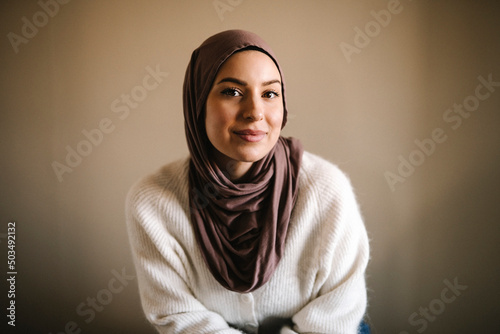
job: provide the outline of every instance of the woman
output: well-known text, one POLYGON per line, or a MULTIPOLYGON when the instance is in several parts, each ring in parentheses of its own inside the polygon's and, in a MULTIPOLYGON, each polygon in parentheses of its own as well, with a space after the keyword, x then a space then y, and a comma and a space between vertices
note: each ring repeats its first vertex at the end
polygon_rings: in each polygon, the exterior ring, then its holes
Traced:
POLYGON ((127 203, 127 222, 137 273, 143 309, 148 319, 160 333, 331 333, 356 333, 365 311, 367 302, 364 274, 369 256, 368 237, 350 183, 337 167, 315 155, 304 151, 298 140, 279 136, 286 121, 285 87, 281 70, 274 54, 265 42, 254 34, 239 30, 230 30, 212 36, 193 52, 186 74, 184 85, 184 106, 185 128, 190 157, 167 165, 154 174, 138 182, 130 191, 127 203))

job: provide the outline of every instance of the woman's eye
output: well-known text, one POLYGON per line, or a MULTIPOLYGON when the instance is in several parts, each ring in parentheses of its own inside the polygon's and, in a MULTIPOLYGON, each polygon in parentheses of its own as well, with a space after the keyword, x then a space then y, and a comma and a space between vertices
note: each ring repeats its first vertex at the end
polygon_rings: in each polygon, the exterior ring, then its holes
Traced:
POLYGON ((277 92, 273 91, 269 91, 263 94, 264 97, 272 99, 273 98, 279 97, 279 94, 277 92))
POLYGON ((224 95, 230 96, 234 97, 241 96, 241 93, 235 88, 227 88, 220 92, 224 95))

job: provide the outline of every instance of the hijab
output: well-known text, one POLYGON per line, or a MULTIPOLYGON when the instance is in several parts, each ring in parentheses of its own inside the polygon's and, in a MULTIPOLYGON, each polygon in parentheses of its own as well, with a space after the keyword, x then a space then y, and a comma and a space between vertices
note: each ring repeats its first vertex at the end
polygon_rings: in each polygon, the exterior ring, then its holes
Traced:
POLYGON ((276 144, 266 156, 253 164, 245 178, 245 182, 237 183, 231 181, 228 171, 229 166, 219 167, 210 153, 213 149, 205 131, 205 104, 219 68, 233 53, 248 50, 257 50, 269 56, 275 63, 281 76, 283 105, 284 110, 282 127, 286 124, 287 114, 285 99, 285 87, 282 72, 272 50, 260 37, 253 33, 241 30, 229 30, 217 34, 207 39, 193 52, 186 71, 183 89, 183 104, 187 142, 190 153, 189 176, 189 196, 191 220, 198 245, 204 259, 214 278, 226 289, 239 292, 251 292, 262 286, 270 279, 282 256, 291 215, 298 194, 298 176, 303 151, 300 143, 297 139, 280 137, 276 144))

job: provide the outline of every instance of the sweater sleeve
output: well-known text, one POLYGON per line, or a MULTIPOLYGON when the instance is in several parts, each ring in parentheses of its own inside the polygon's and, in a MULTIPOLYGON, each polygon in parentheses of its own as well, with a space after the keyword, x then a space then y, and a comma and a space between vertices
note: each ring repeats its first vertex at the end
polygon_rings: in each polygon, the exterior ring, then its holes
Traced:
POLYGON ((189 287, 190 274, 188 260, 187 251, 166 228, 171 222, 165 222, 158 212, 158 197, 162 195, 155 189, 153 181, 148 186, 143 183, 132 188, 128 195, 126 207, 128 232, 137 275, 142 306, 147 319, 161 333, 237 334, 241 334, 241 332, 229 326, 222 316, 207 309, 193 294, 189 287))
POLYGON ((315 285, 316 297, 292 317, 293 327, 284 327, 279 334, 312 333, 356 334, 367 305, 367 298, 365 280, 365 272, 369 258, 369 243, 367 234, 353 190, 347 177, 339 170, 335 168, 334 178, 325 183, 326 187, 319 189, 318 195, 323 199, 328 198, 327 203, 322 204, 325 209, 321 208, 321 240, 316 251, 319 270, 316 275, 315 285))

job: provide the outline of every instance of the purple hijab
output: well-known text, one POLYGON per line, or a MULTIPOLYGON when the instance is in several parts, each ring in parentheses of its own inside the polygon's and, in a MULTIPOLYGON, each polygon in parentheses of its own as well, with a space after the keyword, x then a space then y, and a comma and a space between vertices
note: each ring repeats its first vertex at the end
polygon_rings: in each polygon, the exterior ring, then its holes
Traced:
POLYGON ((283 104, 284 110, 282 127, 286 124, 287 114, 285 99, 285 86, 281 70, 272 50, 260 37, 250 32, 239 30, 229 30, 217 34, 209 38, 194 50, 186 72, 183 90, 183 102, 186 137, 191 156, 189 170, 189 192, 191 219, 200 250, 213 276, 221 285, 230 290, 240 292, 250 292, 260 287, 270 279, 282 256, 291 214, 298 194, 298 177, 303 149, 300 143, 297 139, 280 137, 277 143, 265 157, 253 164, 245 183, 234 183, 229 179, 227 171, 218 167, 210 153, 212 149, 205 130, 205 103, 220 66, 234 53, 248 49, 260 51, 269 56, 275 63, 281 75, 283 104))

